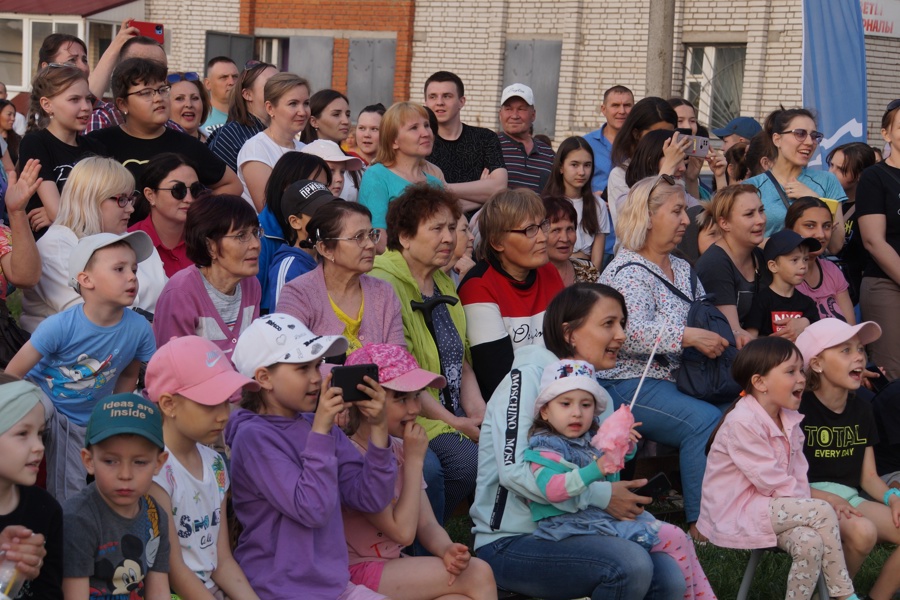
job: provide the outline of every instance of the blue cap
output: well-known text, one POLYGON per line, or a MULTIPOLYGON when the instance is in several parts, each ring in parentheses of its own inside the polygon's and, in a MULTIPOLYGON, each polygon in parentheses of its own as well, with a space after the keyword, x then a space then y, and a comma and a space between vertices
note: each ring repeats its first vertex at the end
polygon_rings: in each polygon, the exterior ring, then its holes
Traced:
POLYGON ((137 435, 145 438, 158 447, 164 449, 162 422, 161 414, 158 407, 142 397, 132 393, 118 393, 98 401, 93 410, 85 431, 85 447, 93 445, 113 436, 125 434, 137 435))
POLYGON ((715 129, 711 130, 714 135, 720 138, 735 134, 747 139, 750 139, 762 130, 762 126, 756 120, 751 117, 736 117, 729 122, 724 128, 715 129))

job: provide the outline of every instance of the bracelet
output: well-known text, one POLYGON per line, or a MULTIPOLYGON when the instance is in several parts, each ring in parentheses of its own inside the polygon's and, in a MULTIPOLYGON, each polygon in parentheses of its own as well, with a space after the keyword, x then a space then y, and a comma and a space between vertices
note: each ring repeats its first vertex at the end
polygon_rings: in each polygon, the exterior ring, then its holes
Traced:
POLYGON ((886 506, 889 506, 891 496, 896 496, 900 497, 900 489, 894 488, 889 488, 884 495, 883 501, 886 506))

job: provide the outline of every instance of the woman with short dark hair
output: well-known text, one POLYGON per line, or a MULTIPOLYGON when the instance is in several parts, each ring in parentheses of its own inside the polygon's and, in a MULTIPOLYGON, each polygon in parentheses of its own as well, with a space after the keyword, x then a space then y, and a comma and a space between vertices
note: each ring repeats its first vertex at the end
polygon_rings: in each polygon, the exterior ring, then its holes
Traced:
POLYGON ((474 489, 477 464, 477 442, 485 408, 471 364, 466 332, 466 314, 458 300, 452 280, 440 269, 450 261, 456 245, 456 226, 461 213, 458 201, 452 193, 423 183, 409 187, 391 203, 387 216, 387 251, 376 258, 372 275, 390 283, 399 299, 406 346, 424 369, 443 374, 448 383, 442 391, 430 387, 422 397, 422 416, 419 420, 428 434, 430 448, 440 460, 444 476, 444 498, 436 498, 429 494, 438 519, 442 524, 474 489), (460 437, 460 431, 470 439, 460 437))
POLYGON ((170 279, 157 302, 154 332, 159 347, 174 337, 196 335, 211 340, 229 357, 240 334, 258 316, 261 291, 257 275, 261 231, 255 211, 244 199, 234 195, 208 195, 195 200, 188 209, 185 225, 185 242, 187 257, 195 264, 178 272, 170 279))

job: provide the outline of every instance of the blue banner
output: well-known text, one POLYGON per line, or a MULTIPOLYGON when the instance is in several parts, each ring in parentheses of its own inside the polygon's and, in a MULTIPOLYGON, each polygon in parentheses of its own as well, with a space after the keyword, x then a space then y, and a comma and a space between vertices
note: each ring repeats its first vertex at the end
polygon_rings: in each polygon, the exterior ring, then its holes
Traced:
POLYGON ((866 142, 867 102, 865 43, 860 0, 803 0, 803 106, 815 110, 818 128, 825 136, 809 166, 827 169, 824 159, 833 147, 852 142, 866 142))

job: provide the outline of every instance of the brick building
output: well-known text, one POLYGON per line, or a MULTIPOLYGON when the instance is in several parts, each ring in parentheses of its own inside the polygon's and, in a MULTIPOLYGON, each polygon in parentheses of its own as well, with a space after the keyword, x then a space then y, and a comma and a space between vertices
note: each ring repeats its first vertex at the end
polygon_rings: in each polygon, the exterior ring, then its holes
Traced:
MULTIPOLYGON (((0 0, 0 72, 17 75, 10 91, 26 91, 35 44, 27 35, 51 29, 76 31, 88 41, 93 58, 114 34, 123 13, 165 24, 171 69, 202 71, 206 58, 220 54, 232 55, 239 64, 256 57, 307 77, 315 89, 331 87, 347 92, 354 112, 372 101, 422 100, 423 81, 436 69, 456 71, 466 83, 467 104, 463 113, 464 121, 493 128, 497 126, 497 104, 502 87, 517 80, 533 86, 537 97, 537 130, 557 139, 595 129, 601 123, 598 108, 601 91, 614 84, 628 85, 639 98, 647 94, 648 53, 652 11, 660 10, 661 0, 334 0, 328 3, 315 0, 140 0, 121 6, 121 0, 75 0, 71 16, 43 15, 50 0, 40 0, 23 9, 21 0, 0 0), (17 37, 6 35, 6 29, 22 32, 17 37)), ((690 98, 700 107, 701 122, 718 126, 738 114, 761 118, 780 103, 790 107, 801 103, 802 0, 675 0, 670 93, 690 98)), ((880 116, 886 103, 900 94, 893 79, 900 62, 900 24, 897 34, 879 27, 866 36, 870 142, 880 141, 880 116)), ((861 0, 864 10, 900 10, 900 0, 861 0)))

